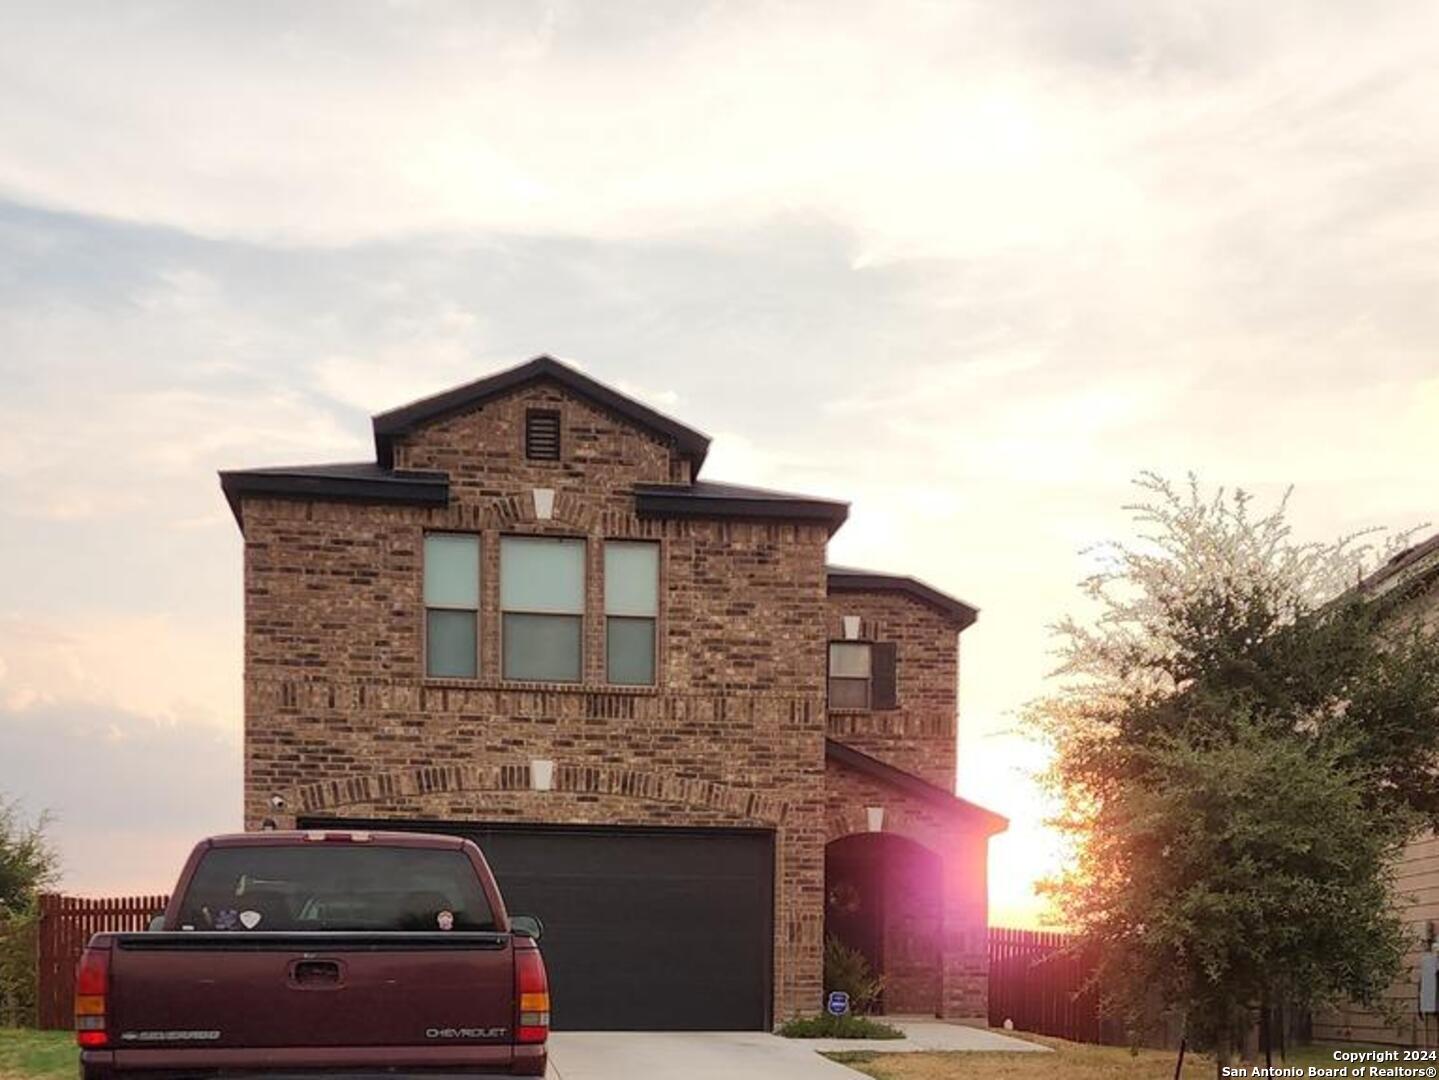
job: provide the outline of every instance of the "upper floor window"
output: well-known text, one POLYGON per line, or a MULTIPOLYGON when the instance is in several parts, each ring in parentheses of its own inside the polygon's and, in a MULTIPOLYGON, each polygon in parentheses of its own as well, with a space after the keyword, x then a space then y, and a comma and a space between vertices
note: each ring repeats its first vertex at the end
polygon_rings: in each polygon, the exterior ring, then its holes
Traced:
POLYGON ((829 643, 828 704, 832 709, 894 709, 897 705, 896 680, 896 645, 891 642, 842 641, 829 643))
POLYGON ((605 547, 606 680, 611 684, 654 685, 656 680, 656 657, 659 581, 659 545, 652 542, 609 541, 605 547))
POLYGON ((513 680, 580 682, 583 667, 583 618, 585 607, 585 541, 531 537, 501 537, 502 677, 513 680))
POLYGON ((479 537, 471 535, 433 533, 424 537, 423 591, 426 614, 425 659, 427 675, 439 677, 474 678, 478 672, 478 627, 480 568, 479 537))
POLYGON ((525 456, 532 460, 549 460, 556 461, 560 459, 561 418, 558 410, 547 410, 531 409, 526 412, 525 443, 525 456))

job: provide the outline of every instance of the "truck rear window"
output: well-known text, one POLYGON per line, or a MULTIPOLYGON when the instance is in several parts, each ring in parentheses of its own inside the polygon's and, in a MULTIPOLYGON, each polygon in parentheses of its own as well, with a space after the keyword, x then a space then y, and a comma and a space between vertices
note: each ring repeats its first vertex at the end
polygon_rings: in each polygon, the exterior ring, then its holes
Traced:
POLYGON ((189 886, 180 914, 181 929, 237 931, 296 931, 319 930, 378 931, 494 930, 494 919, 474 868, 463 851, 317 843, 299 846, 213 848, 204 855, 189 886))

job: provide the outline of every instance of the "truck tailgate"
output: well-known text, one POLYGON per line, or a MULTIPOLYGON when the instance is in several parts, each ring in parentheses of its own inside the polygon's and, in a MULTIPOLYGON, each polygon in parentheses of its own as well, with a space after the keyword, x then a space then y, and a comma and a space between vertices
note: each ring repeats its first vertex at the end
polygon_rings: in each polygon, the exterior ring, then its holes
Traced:
POLYGON ((112 957, 114 994, 110 1025, 114 1050, 193 1048, 201 1058, 204 1049, 361 1047, 418 1048, 508 1046, 515 1018, 513 949, 508 934, 483 932, 341 933, 279 932, 228 933, 183 931, 116 935, 112 957))

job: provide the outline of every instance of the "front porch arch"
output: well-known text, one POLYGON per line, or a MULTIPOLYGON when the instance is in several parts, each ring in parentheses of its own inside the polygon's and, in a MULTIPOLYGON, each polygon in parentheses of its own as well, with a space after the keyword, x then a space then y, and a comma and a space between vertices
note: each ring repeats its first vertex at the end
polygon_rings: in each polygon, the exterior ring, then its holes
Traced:
POLYGON ((944 894, 943 860, 937 852, 906 836, 881 831, 848 834, 831 841, 825 848, 825 933, 862 953, 885 983, 878 1011, 935 1015, 942 1013, 944 894))

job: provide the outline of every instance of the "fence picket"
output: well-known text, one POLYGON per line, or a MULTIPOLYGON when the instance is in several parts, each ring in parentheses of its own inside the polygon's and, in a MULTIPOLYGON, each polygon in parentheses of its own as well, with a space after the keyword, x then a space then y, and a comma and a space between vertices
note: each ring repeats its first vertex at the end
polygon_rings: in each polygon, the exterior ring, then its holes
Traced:
POLYGON ((156 895, 95 899, 43 893, 40 898, 40 924, 37 936, 37 1010, 39 1027, 47 1029, 68 1029, 72 1026, 75 971, 81 951, 94 934, 106 932, 133 932, 147 929, 150 916, 164 910, 169 897, 156 895))
POLYGON ((1069 934, 992 927, 989 932, 989 1023, 997 1028, 1009 1020, 1017 1030, 1083 1042, 1119 1044, 1125 1040, 1117 1025, 1099 1016, 1099 993, 1087 984, 1095 968, 1095 957, 1085 954, 1069 934))

